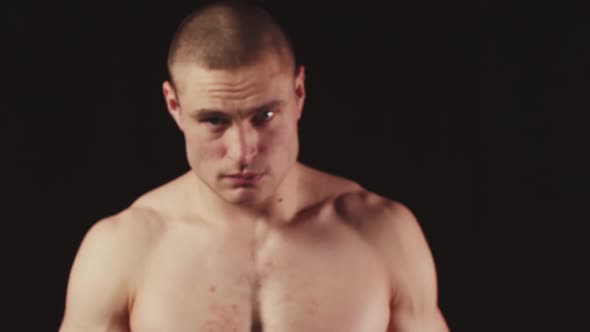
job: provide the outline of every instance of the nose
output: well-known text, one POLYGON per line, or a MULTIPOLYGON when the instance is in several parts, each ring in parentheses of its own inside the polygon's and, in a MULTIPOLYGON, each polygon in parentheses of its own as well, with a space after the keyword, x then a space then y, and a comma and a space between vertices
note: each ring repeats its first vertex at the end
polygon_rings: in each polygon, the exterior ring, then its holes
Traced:
POLYGON ((249 165, 258 153, 259 133, 254 129, 247 125, 232 126, 227 133, 227 141, 226 145, 227 149, 227 157, 232 160, 240 163, 240 168, 249 165))

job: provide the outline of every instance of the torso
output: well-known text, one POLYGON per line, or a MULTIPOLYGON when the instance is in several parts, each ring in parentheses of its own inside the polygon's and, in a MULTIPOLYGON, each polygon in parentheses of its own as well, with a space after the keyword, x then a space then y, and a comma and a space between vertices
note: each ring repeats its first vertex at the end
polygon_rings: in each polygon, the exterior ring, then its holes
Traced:
POLYGON ((233 228, 216 227, 214 223, 172 217, 162 218, 144 259, 143 268, 134 278, 134 290, 129 316, 130 329, 134 332, 172 331, 177 332, 247 332, 256 331, 289 332, 294 331, 385 332, 389 321, 390 281, 377 253, 349 221, 335 207, 336 196, 318 204, 285 227, 269 227, 262 233, 256 234, 239 227, 233 228))

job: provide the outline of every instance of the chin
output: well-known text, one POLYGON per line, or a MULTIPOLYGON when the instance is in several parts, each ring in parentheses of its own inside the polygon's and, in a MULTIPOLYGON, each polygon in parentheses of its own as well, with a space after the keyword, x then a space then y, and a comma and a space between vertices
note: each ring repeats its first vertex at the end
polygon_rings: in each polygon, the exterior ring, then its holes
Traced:
POLYGON ((252 187, 248 188, 246 187, 244 188, 235 188, 229 189, 224 193, 223 197, 225 201, 232 204, 245 205, 254 205, 259 203, 263 201, 263 196, 260 188, 252 187))

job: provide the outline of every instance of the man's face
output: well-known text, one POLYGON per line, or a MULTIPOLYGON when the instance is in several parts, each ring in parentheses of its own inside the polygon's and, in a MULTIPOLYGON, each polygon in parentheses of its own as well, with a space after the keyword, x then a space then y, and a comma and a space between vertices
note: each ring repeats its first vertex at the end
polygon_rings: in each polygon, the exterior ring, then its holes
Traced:
POLYGON ((275 56, 268 56, 255 65, 235 70, 209 70, 197 65, 179 65, 172 71, 178 86, 176 91, 166 82, 164 86, 164 92, 169 110, 185 137, 187 159, 194 173, 215 193, 225 201, 236 204, 259 204, 273 194, 297 159, 298 149, 297 123, 301 113, 305 95, 303 67, 299 69, 297 75, 281 66, 282 62, 275 56))

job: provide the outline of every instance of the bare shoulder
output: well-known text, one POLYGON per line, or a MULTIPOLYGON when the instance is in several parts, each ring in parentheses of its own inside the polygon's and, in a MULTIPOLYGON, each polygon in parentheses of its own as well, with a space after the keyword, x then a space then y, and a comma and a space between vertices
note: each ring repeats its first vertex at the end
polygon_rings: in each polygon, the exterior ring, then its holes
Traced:
POLYGON ((396 270, 404 267, 398 265, 411 259, 430 260, 430 250, 419 222, 411 210, 402 203, 363 189, 344 193, 334 200, 334 208, 339 217, 357 231, 361 237, 379 252, 391 269, 396 270))
POLYGON ((368 190, 358 183, 352 180, 317 170, 304 166, 304 169, 312 183, 312 193, 318 201, 329 196, 330 206, 340 219, 344 221, 359 232, 366 240, 379 247, 389 246, 392 242, 402 245, 409 245, 413 243, 424 243, 423 235, 418 221, 411 210, 403 203, 383 196, 368 190))
POLYGON ((154 210, 138 206, 132 206, 114 215, 106 217, 98 221, 90 228, 85 237, 84 242, 98 242, 105 246, 128 246, 139 245, 151 239, 158 233, 162 231, 164 224, 160 215, 154 210))
POLYGON ((159 214, 153 210, 139 207, 130 207, 118 213, 100 220, 90 227, 83 240, 74 263, 74 269, 81 264, 92 264, 97 267, 101 261, 109 271, 119 271, 121 277, 131 281, 135 272, 140 268, 151 249, 165 231, 166 225, 159 214))
POLYGON ((79 267, 89 264, 95 267, 104 264, 103 268, 120 273, 121 279, 131 280, 131 275, 139 266, 166 226, 156 212, 147 209, 131 207, 115 215, 104 218, 92 225, 85 235, 74 261, 73 272, 85 271, 79 267))
POLYGON ((412 227, 412 224, 416 225, 417 221, 414 215, 408 207, 402 203, 369 191, 359 186, 353 190, 344 192, 337 196, 334 202, 335 209, 340 216, 354 226, 360 229, 375 229, 395 227, 412 227))
POLYGON ((392 329, 399 330, 448 331, 445 320, 438 307, 437 280, 435 263, 428 243, 419 222, 410 209, 400 202, 383 197, 365 190, 359 190, 341 195, 335 202, 335 209, 345 221, 351 224, 367 242, 376 250, 389 274, 392 287, 392 329))
POLYGON ((185 201, 187 196, 187 192, 189 173, 186 173, 149 191, 140 196, 131 204, 131 208, 145 211, 149 211, 163 215, 177 212, 185 201))
POLYGON ((307 175, 308 181, 313 183, 312 187, 312 194, 321 197, 331 197, 330 201, 335 211, 341 219, 360 229, 378 229, 384 227, 388 227, 397 226, 402 227, 406 224, 417 223, 413 214, 407 206, 399 202, 370 191, 366 189, 361 185, 353 180, 304 166, 304 170, 307 175))
POLYGON ((364 240, 374 248, 382 260, 391 280, 392 290, 392 307, 394 311, 392 321, 393 330, 401 330, 448 331, 445 321, 438 307, 437 281, 435 263, 428 243, 419 222, 410 209, 400 202, 383 197, 365 190, 361 190, 341 195, 335 202, 335 208, 344 220, 357 230, 364 240))
POLYGON ((130 208, 115 215, 103 219, 93 224, 87 232, 79 248, 73 263, 68 282, 66 298, 66 306, 60 331, 98 330, 98 329, 118 326, 112 331, 124 331, 124 319, 128 312, 134 297, 135 281, 147 254, 161 232, 162 224, 154 213, 148 210, 135 208, 130 208))
POLYGON ((307 187, 306 195, 310 196, 311 201, 323 200, 327 198, 336 198, 346 193, 359 191, 363 188, 357 183, 349 179, 334 174, 328 173, 299 163, 300 172, 302 175, 304 186, 307 187))

